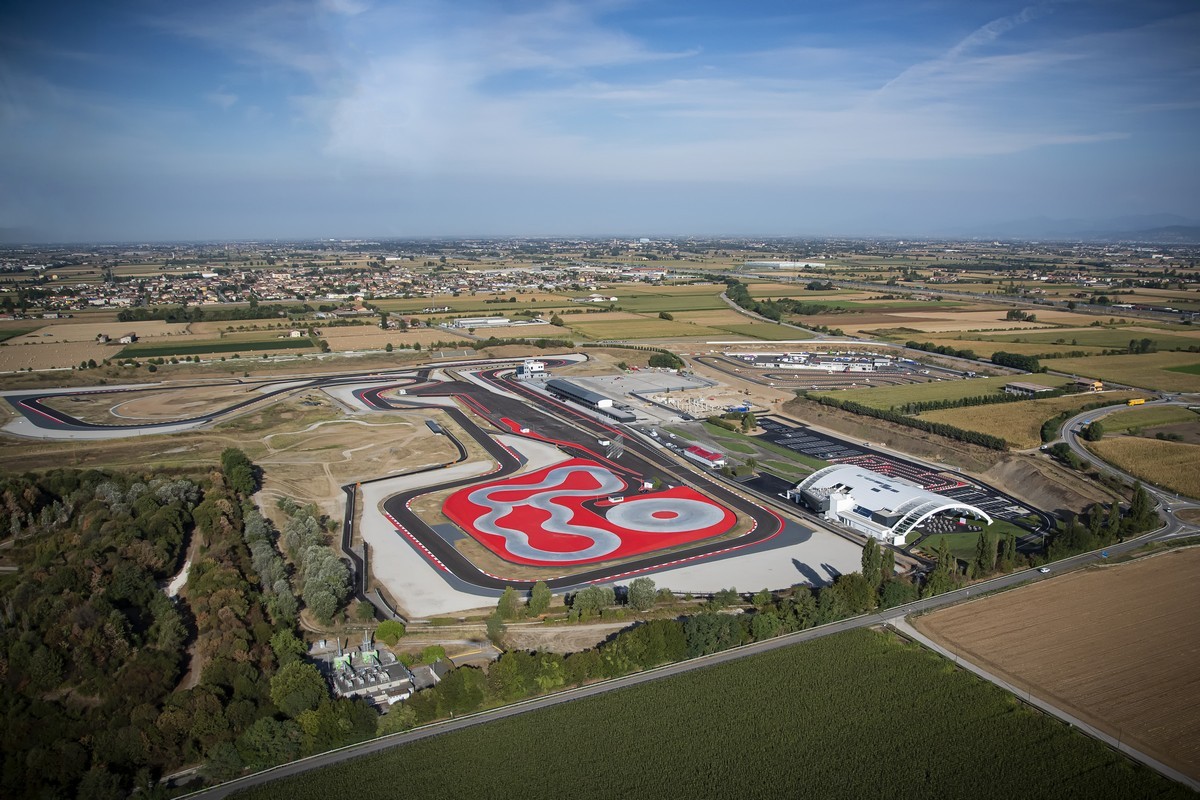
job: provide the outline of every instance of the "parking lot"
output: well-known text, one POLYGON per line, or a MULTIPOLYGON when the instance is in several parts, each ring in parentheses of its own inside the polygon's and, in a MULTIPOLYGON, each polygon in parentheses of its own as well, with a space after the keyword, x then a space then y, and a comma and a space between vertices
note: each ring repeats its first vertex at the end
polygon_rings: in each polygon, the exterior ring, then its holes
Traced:
POLYGON ((800 454, 837 464, 851 464, 890 476, 903 478, 919 485, 929 491, 981 509, 994 518, 1013 522, 1035 511, 993 488, 973 482, 952 473, 932 470, 919 464, 842 439, 818 432, 806 426, 783 421, 773 417, 766 417, 757 420, 763 431, 761 438, 800 454))

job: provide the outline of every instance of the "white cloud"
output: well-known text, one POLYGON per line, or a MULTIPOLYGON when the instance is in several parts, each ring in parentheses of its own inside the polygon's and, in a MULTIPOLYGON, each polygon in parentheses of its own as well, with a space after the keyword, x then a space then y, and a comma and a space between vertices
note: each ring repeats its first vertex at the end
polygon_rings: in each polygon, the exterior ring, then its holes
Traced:
POLYGON ((226 111, 238 102, 238 95, 222 90, 216 90, 204 94, 204 99, 226 111))

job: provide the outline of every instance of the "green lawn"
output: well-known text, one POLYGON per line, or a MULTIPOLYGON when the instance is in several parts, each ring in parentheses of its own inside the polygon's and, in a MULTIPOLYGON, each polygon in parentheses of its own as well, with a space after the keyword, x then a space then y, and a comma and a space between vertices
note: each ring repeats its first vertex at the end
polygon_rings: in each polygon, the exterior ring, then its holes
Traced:
POLYGON ((649 798, 925 798, 1115 800, 1133 797, 1183 798, 1195 795, 1056 720, 1026 706, 1010 694, 926 650, 888 635, 861 629, 442 735, 282 780, 235 795, 248 800, 325 800, 367 780, 393 787, 382 794, 428 799, 561 797, 610 800, 634 793, 649 798), (577 737, 592 731, 585 745, 577 737))
MULTIPOLYGON (((948 542, 953 555, 957 558, 965 561, 969 561, 975 558, 979 532, 965 532, 961 533, 941 534, 928 537, 921 542, 920 549, 931 554, 943 541, 948 542)), ((1028 535, 1030 531, 1003 520, 996 520, 988 529, 992 535, 994 541, 998 544, 1003 537, 1012 531, 1018 538, 1028 535)))
POLYGON ((38 327, 18 327, 0 330, 0 342, 38 330, 38 327))

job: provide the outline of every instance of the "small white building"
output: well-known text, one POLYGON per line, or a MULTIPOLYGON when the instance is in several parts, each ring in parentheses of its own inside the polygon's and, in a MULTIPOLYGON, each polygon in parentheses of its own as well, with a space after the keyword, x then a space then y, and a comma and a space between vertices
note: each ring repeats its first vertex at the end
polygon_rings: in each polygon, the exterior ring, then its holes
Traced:
POLYGON ((713 468, 719 468, 726 465, 727 461, 723 454, 693 445, 683 450, 683 455, 687 458, 706 467, 713 468))

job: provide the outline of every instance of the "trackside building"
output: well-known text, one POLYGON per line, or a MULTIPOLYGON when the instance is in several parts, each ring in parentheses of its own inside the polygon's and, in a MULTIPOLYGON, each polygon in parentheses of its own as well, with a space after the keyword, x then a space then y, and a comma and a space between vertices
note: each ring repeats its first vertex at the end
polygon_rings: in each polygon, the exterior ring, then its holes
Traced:
POLYGON ((929 519, 950 512, 957 516, 969 516, 992 523, 991 517, 980 509, 931 492, 908 480, 889 476, 853 465, 839 464, 818 470, 785 494, 788 499, 803 505, 830 521, 896 546, 904 545, 909 536, 929 519))
POLYGON ((697 446, 691 446, 683 449, 683 455, 687 458, 706 467, 713 468, 717 468, 725 466, 727 462, 723 454, 697 446))
POLYGON ((560 398, 597 411, 605 416, 620 422, 632 422, 636 420, 636 416, 630 412, 614 407, 614 402, 611 398, 560 378, 553 378, 545 382, 545 388, 553 395, 560 398))

